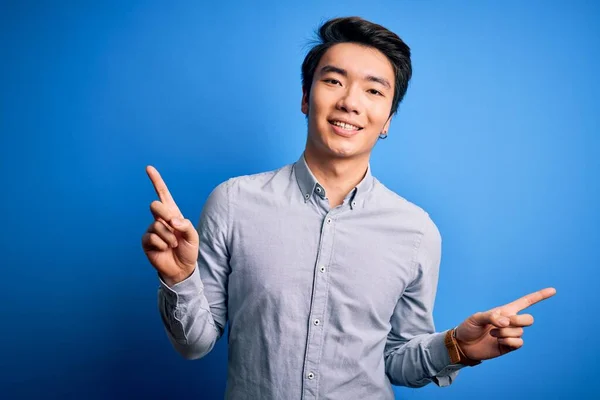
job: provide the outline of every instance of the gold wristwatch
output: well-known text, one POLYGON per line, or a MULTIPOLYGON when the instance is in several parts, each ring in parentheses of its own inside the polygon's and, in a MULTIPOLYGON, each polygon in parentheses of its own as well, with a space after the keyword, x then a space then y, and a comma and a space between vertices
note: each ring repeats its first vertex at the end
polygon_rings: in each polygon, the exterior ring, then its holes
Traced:
POLYGON ((450 358, 452 364, 462 364, 468 366, 473 366, 477 365, 482 362, 478 360, 473 360, 467 357, 460 348, 457 341, 456 336, 456 328, 447 331, 445 337, 445 345, 448 351, 450 358))

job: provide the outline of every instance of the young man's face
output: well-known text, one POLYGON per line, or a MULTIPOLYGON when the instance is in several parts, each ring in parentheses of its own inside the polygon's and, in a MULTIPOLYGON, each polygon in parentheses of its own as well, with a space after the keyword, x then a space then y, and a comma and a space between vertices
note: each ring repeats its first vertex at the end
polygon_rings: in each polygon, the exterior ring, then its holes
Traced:
POLYGON ((308 147, 322 155, 330 156, 335 158, 368 157, 381 132, 389 130, 390 113, 394 92, 395 77, 392 65, 383 53, 373 48, 351 43, 340 43, 329 48, 322 57, 315 71, 309 98, 303 93, 301 109, 303 113, 308 115, 308 147))

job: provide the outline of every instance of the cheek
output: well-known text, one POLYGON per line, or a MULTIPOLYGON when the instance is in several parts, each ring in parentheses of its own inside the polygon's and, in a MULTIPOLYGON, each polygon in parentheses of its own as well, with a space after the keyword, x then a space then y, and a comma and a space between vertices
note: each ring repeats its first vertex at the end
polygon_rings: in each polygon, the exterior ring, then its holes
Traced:
POLYGON ((388 120, 391 107, 391 103, 389 106, 386 101, 386 103, 381 102, 381 104, 374 105, 370 114, 370 121, 374 124, 376 129, 382 129, 382 128, 388 120))
POLYGON ((325 102, 323 98, 324 97, 322 93, 321 92, 320 94, 318 90, 315 90, 312 94, 310 99, 311 111, 315 114, 319 114, 323 112, 323 109, 325 105, 325 102))
POLYGON ((317 114, 325 114, 329 113, 331 109, 335 108, 341 94, 339 90, 328 88, 321 85, 313 85, 313 91, 310 97, 310 104, 311 106, 317 114))
POLYGON ((309 134, 317 134, 323 130, 323 116, 322 118, 323 111, 322 106, 315 100, 315 96, 311 96, 309 103, 309 111, 308 116, 309 134))
POLYGON ((322 105, 316 104, 311 104, 311 107, 309 117, 309 123, 314 127, 320 132, 327 128, 328 124, 327 118, 328 112, 326 108, 322 105))

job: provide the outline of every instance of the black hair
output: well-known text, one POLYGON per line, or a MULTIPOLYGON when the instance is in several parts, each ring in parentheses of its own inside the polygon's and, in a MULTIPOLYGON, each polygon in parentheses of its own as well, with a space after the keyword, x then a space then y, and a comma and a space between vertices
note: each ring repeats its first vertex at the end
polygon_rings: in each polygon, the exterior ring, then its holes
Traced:
POLYGON ((395 113, 408 88, 408 84, 412 75, 412 68, 410 56, 410 49, 398 35, 382 26, 358 17, 344 17, 331 19, 322 24, 317 31, 317 42, 306 55, 302 65, 302 85, 308 99, 316 67, 327 50, 335 44, 344 43, 354 43, 375 48, 383 53, 389 60, 393 67, 395 75, 394 95, 390 115, 395 113))

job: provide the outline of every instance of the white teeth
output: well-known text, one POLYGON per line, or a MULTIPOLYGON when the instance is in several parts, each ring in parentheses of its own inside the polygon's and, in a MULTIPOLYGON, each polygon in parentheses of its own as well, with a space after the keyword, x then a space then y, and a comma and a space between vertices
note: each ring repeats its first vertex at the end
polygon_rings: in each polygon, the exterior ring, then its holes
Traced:
POLYGON ((347 124, 343 122, 337 121, 333 121, 332 124, 340 127, 346 130, 356 130, 361 129, 358 127, 353 125, 347 124))

